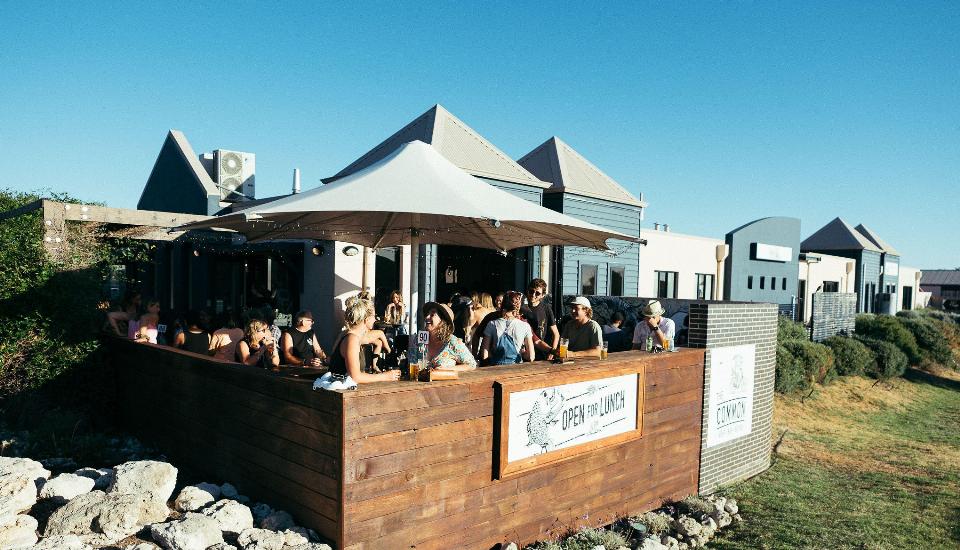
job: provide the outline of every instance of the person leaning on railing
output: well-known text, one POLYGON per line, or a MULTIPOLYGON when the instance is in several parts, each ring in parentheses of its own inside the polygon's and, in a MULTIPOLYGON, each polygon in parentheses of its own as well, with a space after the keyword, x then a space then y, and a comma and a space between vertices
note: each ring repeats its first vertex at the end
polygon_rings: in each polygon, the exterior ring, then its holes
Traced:
POLYGON ((275 341, 267 324, 261 320, 253 319, 248 324, 244 338, 237 345, 237 360, 245 365, 271 369, 279 367, 280 360, 275 341))
POLYGON ((281 340, 284 363, 295 366, 319 367, 327 356, 319 344, 313 328, 314 322, 312 314, 308 309, 297 313, 294 319, 294 327, 284 333, 281 340))
POLYGON ((477 365, 473 356, 463 340, 453 334, 454 324, 454 315, 452 310, 449 306, 435 302, 430 302, 424 305, 424 325, 429 334, 426 357, 430 368, 437 369, 462 371, 475 369, 477 365))
POLYGON ((347 329, 340 334, 332 348, 330 359, 329 373, 338 376, 348 376, 359 384, 364 383, 399 380, 400 370, 391 370, 374 374, 370 374, 363 371, 363 365, 361 345, 367 332, 371 330, 376 319, 373 303, 369 299, 357 298, 349 302, 344 313, 344 319, 347 329))
POLYGON ((567 358, 600 358, 602 346, 602 329, 596 321, 592 320, 593 312, 590 302, 584 297, 578 296, 566 303, 570 308, 571 319, 565 324, 561 333, 561 339, 569 340, 567 358))

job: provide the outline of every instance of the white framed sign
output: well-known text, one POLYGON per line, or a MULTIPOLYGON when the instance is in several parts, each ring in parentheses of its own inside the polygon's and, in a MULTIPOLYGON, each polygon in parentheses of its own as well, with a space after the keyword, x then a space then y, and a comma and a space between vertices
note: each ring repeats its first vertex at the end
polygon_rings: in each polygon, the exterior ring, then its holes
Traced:
POLYGON ((889 261, 885 261, 884 266, 884 275, 891 276, 898 276, 899 272, 899 265, 897 262, 889 261))
POLYGON ((536 465, 561 459, 602 446, 619 442, 640 435, 641 423, 643 374, 632 369, 611 372, 598 379, 596 374, 582 374, 566 383, 549 386, 527 387, 522 382, 501 384, 500 407, 500 458, 499 471, 501 476, 536 465))
POLYGON ((787 247, 756 242, 755 245, 755 259, 780 262, 790 262, 793 257, 792 247, 787 247))
POLYGON ((708 401, 707 448, 712 447, 749 434, 752 429, 752 417, 756 348, 755 344, 713 348, 708 350, 710 357, 710 387, 708 401))

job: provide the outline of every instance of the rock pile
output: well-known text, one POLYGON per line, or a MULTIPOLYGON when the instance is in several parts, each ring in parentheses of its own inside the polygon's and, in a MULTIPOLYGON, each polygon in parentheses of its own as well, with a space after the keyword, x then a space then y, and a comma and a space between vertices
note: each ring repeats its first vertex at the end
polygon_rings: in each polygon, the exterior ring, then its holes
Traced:
POLYGON ((248 500, 231 484, 200 483, 183 487, 169 506, 176 486, 177 468, 166 462, 146 460, 129 461, 109 469, 81 468, 72 473, 62 473, 53 477, 45 465, 27 458, 0 458, 0 549, 87 550, 105 547, 119 547, 125 550, 331 550, 312 530, 296 526, 290 514, 263 504, 247 507, 248 500))

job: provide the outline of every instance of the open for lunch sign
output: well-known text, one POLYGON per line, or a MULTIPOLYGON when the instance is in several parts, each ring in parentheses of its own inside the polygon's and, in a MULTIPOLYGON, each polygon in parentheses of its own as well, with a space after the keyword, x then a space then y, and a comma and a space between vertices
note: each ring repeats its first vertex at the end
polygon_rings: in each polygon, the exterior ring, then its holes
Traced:
POLYGON ((543 379, 536 388, 530 386, 531 382, 498 381, 499 429, 499 463, 497 469, 500 477, 538 465, 566 459, 597 448, 635 438, 641 435, 643 375, 642 368, 630 367, 601 373, 566 373, 558 376, 555 385, 543 386, 543 379))

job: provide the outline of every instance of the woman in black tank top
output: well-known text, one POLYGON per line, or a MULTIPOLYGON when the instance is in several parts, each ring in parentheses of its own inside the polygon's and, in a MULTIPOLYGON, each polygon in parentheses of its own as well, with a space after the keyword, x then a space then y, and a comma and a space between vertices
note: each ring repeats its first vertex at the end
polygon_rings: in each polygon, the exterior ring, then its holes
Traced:
POLYGON ((363 337, 372 327, 375 320, 375 315, 372 301, 365 299, 356 299, 349 304, 344 314, 347 329, 338 338, 331 353, 329 373, 340 375, 348 375, 357 383, 363 383, 383 381, 395 381, 399 379, 399 370, 386 371, 381 373, 371 374, 363 372, 361 356, 361 344, 363 337))
POLYGON ((183 350, 204 355, 209 355, 209 348, 211 339, 210 334, 202 328, 203 322, 203 317, 200 312, 193 310, 188 312, 185 319, 187 328, 176 336, 174 345, 183 350))

